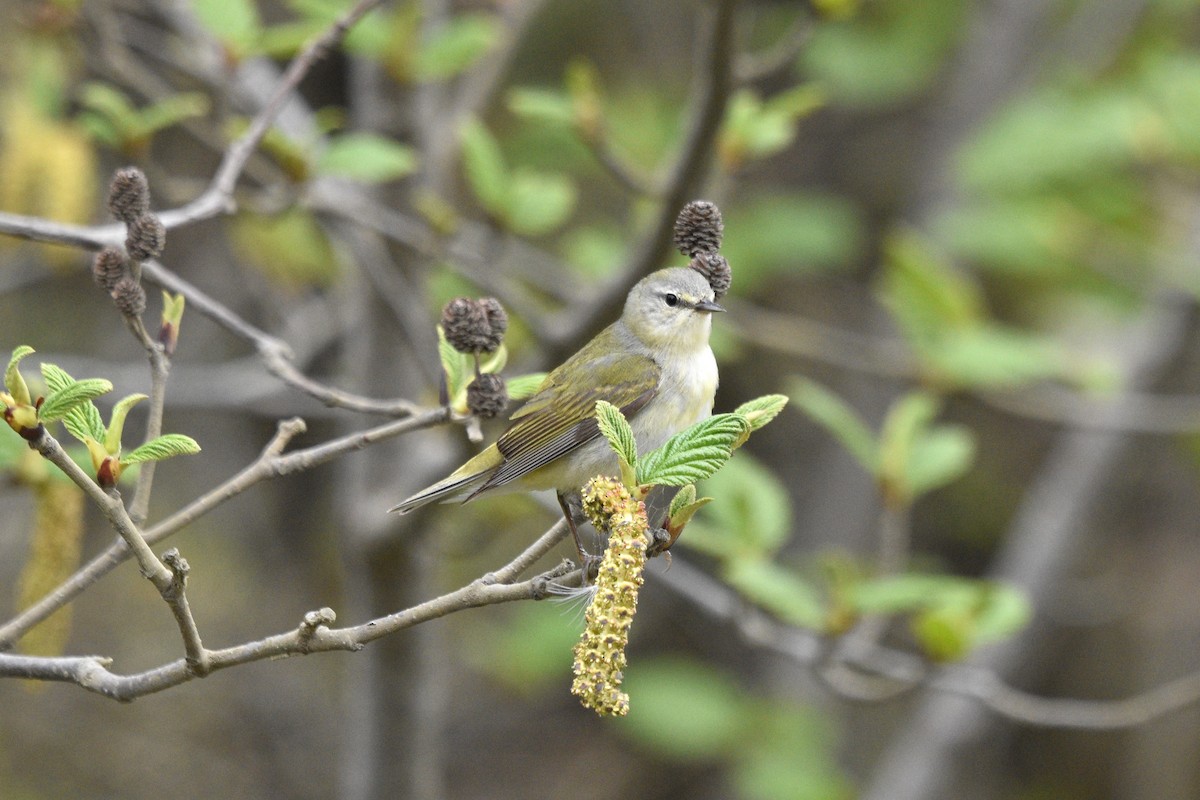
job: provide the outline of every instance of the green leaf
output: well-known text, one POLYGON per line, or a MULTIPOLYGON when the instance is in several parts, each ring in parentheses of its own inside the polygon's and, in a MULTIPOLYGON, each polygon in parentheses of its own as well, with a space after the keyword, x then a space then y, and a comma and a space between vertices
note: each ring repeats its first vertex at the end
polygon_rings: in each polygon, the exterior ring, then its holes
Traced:
POLYGON ((949 334, 925 354, 939 373, 955 385, 983 389, 1014 388, 1039 380, 1060 377, 1072 366, 1059 346, 1044 337, 994 325, 986 324, 949 334))
POLYGON ((749 707, 730 678, 710 668, 689 660, 660 658, 649 662, 641 662, 627 669, 624 687, 637 711, 621 720, 621 727, 641 745, 674 760, 693 762, 719 758, 741 744, 747 732, 749 707))
POLYGON ((122 466, 151 461, 160 461, 177 455, 194 454, 200 452, 201 448, 195 440, 185 435, 179 434, 164 434, 145 443, 120 459, 122 466))
POLYGON ((410 175, 417 169, 418 161, 415 151, 389 138, 368 133, 352 133, 331 138, 327 147, 318 160, 317 169, 321 174, 347 178, 366 183, 382 183, 410 175))
POLYGON ((507 108, 515 115, 535 122, 569 126, 574 123, 574 107, 571 98, 559 92, 532 88, 514 88, 507 94, 507 108))
POLYGON ((169 96, 147 106, 137 112, 134 129, 130 133, 136 137, 147 137, 156 132, 172 126, 184 120, 207 115, 210 108, 210 101, 206 95, 196 92, 189 92, 169 96))
POLYGON ((631 464, 637 463, 637 452, 636 443, 632 429, 622 413, 617 407, 606 401, 601 400, 596 402, 595 407, 596 418, 601 433, 608 441, 616 453, 631 464))
POLYGON ((903 397, 893 404, 884 420, 879 439, 880 463, 878 477, 889 486, 900 491, 906 499, 911 497, 908 478, 909 457, 915 440, 923 433, 937 413, 938 401, 925 392, 913 392, 903 397))
POLYGON ((957 608, 939 607, 921 612, 912 619, 910 627, 925 653, 932 661, 943 662, 959 660, 969 653, 974 637, 974 624, 969 615, 957 608))
MULTIPOLYGON (((105 428, 99 412, 94 403, 85 402, 71 408, 63 417, 62 421, 69 433, 81 442, 85 442, 89 438, 99 442, 105 438, 105 428)), ((41 368, 42 375, 49 391, 53 393, 62 391, 77 382, 69 374, 54 364, 42 363, 41 368)))
POLYGON ((699 510, 713 501, 713 497, 702 497, 695 500, 695 488, 690 484, 673 498, 669 513, 669 522, 671 529, 677 533, 690 522, 692 518, 699 510), (679 502, 680 496, 690 495, 692 499, 683 503, 679 502), (685 491, 691 489, 690 493, 685 491))
POLYGON ((257 8, 253 0, 192 0, 192 8, 200 22, 212 33, 237 57, 242 57, 248 54, 257 42, 262 30, 257 8))
POLYGON ((799 408, 824 427, 838 439, 872 476, 878 474, 880 458, 879 448, 872 433, 856 414, 838 396, 816 383, 804 378, 792 380, 790 396, 799 408))
POLYGON ((981 644, 1009 637, 1024 628, 1032 617, 1032 607, 1026 594, 1016 587, 1005 584, 985 582, 980 588, 983 595, 982 602, 977 606, 975 624, 976 643, 981 644))
POLYGON ((846 197, 812 192, 795 192, 784 194, 768 192, 731 208, 726 216, 726 235, 721 252, 736 269, 733 292, 748 292, 770 288, 776 278, 794 279, 808 275, 825 274, 848 267, 862 258, 866 236, 861 213, 846 197))
POLYGON ((498 143, 489 131, 476 119, 469 119, 460 130, 460 141, 462 149, 463 166, 467 180, 476 198, 484 208, 498 217, 505 211, 509 180, 508 170, 498 143))
POLYGON ((781 412, 788 402, 788 396, 779 394, 770 394, 743 403, 732 412, 746 417, 752 431, 760 429, 770 422, 781 412))
POLYGON ((47 396, 39 410, 39 418, 46 422, 60 419, 64 417, 75 408, 113 390, 113 385, 109 380, 94 378, 75 382, 68 386, 47 396))
POLYGON ((916 497, 953 481, 970 470, 975 454, 975 441, 972 432, 964 426, 939 426, 916 440, 909 453, 906 478, 911 496, 916 497))
POLYGON ((846 600, 856 611, 866 614, 891 614, 908 613, 937 606, 956 606, 971 605, 977 591, 970 580, 951 576, 914 573, 906 573, 875 579, 856 582, 846 590, 846 600))
POLYGON ((643 457, 637 465, 637 483, 643 485, 659 485, 682 486, 710 477, 729 460, 734 442, 749 429, 749 423, 743 416, 736 414, 722 414, 708 418, 673 436, 661 447, 643 457))
POLYGON ((130 410, 138 403, 148 398, 147 394, 130 394, 123 398, 114 405, 109 423, 103 439, 104 448, 110 455, 117 456, 121 451, 121 439, 126 418, 130 410))
POLYGON ((795 573, 769 560, 747 558, 730 561, 724 574, 725 580, 747 599, 786 622, 818 630, 824 626, 826 614, 821 598, 817 591, 795 573))
POLYGON ((886 266, 880 286, 881 299, 894 316, 908 339, 919 348, 940 337, 978 325, 985 318, 982 298, 978 288, 956 269, 925 239, 914 231, 903 231, 890 234, 884 245, 886 266))
POLYGON ((668 517, 672 518, 682 509, 696 502, 697 492, 694 484, 688 484, 680 489, 671 500, 668 512, 668 517))
POLYGON ((507 385, 509 397, 513 400, 523 400, 535 394, 544 381, 548 373, 540 372, 515 377, 508 380, 507 385))
POLYGON ((507 364, 508 358, 508 348, 502 343, 493 353, 481 356, 480 363, 480 371, 484 373, 501 373, 507 364))
POLYGON ((502 217, 506 225, 515 233, 530 236, 536 236, 548 233, 561 226, 574 210, 577 197, 577 187, 566 175, 533 172, 519 169, 514 171, 507 189, 502 217))
POLYGON ((33 348, 27 345, 21 345, 14 349, 4 374, 4 385, 8 392, 19 405, 32 405, 32 400, 28 387, 19 369, 19 364, 22 359, 35 352, 33 348))
POLYGON ((457 350, 447 341, 443 328, 439 324, 437 328, 439 356, 446 380, 447 394, 452 408, 466 412, 465 405, 459 409, 460 394, 463 403, 465 403, 465 394, 467 386, 473 378, 473 365, 470 356, 457 350))
POLYGON ((454 17, 422 43, 416 55, 416 73, 418 78, 428 80, 439 80, 453 77, 461 72, 486 53, 496 42, 501 30, 496 20, 490 15, 479 13, 464 13, 454 17))
POLYGON ((760 462, 747 453, 729 462, 703 484, 702 491, 720 500, 711 506, 704 519, 692 522, 686 542, 690 546, 700 548, 721 558, 762 557, 779 549, 788 540, 793 512, 787 490, 779 479, 760 462))

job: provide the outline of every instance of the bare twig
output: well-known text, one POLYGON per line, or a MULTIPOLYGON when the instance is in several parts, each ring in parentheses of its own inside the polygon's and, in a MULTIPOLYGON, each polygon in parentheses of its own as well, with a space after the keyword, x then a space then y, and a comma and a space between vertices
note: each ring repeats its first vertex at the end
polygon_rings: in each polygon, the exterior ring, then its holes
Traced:
POLYGON ((533 545, 507 565, 459 589, 410 608, 351 627, 337 629, 328 627, 335 620, 332 611, 327 608, 308 613, 294 631, 220 650, 204 650, 197 635, 192 645, 203 660, 201 670, 192 664, 192 648, 187 658, 133 675, 119 675, 110 671, 111 659, 96 657, 41 658, 0 653, 0 677, 14 677, 74 683, 92 692, 123 701, 164 690, 215 671, 260 660, 332 651, 358 651, 373 640, 464 609, 520 600, 537 600, 546 596, 549 583, 564 576, 563 564, 523 582, 494 580, 496 575, 515 576, 531 564, 530 553, 542 547, 548 540, 561 541, 563 526, 557 523, 533 545))
MULTIPOLYGON (((158 543, 223 503, 262 481, 313 468, 341 455, 385 439, 441 423, 450 419, 450 411, 438 407, 409 418, 390 422, 284 455, 283 450, 291 439, 305 430, 303 420, 293 419, 281 422, 275 435, 257 459, 240 472, 160 522, 149 528, 141 538, 148 545, 158 543)), ((131 556, 132 549, 122 541, 113 545, 76 572, 48 595, 27 608, 0 628, 0 651, 10 649, 28 630, 68 603, 131 556)), ((70 462, 72 467, 82 475, 77 466, 70 462)), ((168 584, 171 577, 168 571, 166 578, 168 584)))

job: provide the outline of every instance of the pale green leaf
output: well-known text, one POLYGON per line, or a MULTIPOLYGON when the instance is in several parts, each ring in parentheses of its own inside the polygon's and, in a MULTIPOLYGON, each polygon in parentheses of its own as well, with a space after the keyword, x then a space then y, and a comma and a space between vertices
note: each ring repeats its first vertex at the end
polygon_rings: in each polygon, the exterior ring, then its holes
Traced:
POLYGON ((33 348, 27 345, 21 345, 14 349, 4 375, 4 385, 8 392, 19 405, 31 405, 32 401, 28 387, 19 369, 19 364, 22 359, 35 352, 33 348))
POLYGON ((734 442, 749 429, 749 423, 743 416, 736 414, 721 414, 704 420, 673 436, 661 447, 643 457, 637 465, 637 483, 645 485, 659 485, 682 486, 710 477, 729 460, 734 442))
POLYGON ((697 493, 696 488, 694 484, 688 484, 680 489, 674 496, 671 501, 668 512, 668 517, 674 517, 678 511, 696 501, 697 493))
POLYGON ((640 745, 678 760, 691 761, 717 759, 744 743, 752 721, 750 705, 743 699, 733 681, 722 673, 693 661, 660 658, 656 660, 634 664, 627 668, 624 685, 636 710, 620 722, 622 726, 640 745))
POLYGON ((777 551, 787 540, 791 530, 792 512, 787 489, 774 473, 748 453, 732 460, 700 487, 705 493, 720 499, 709 510, 703 519, 692 523, 686 544, 706 547, 714 536, 720 540, 723 552, 738 557, 751 555, 758 557, 777 551), (709 541, 697 541, 701 536, 709 541))
POLYGON ((616 454, 631 466, 637 464, 638 458, 636 443, 632 429, 622 413, 617 407, 605 401, 601 400, 596 402, 595 412, 600 432, 605 437, 616 454))
POLYGON ((414 150, 389 138, 369 133, 349 133, 332 138, 318 160, 317 169, 321 174, 346 178, 366 183, 382 183, 410 175, 417 169, 418 159, 414 150))
POLYGON ((174 456, 198 453, 201 449, 197 442, 190 437, 180 434, 165 434, 143 444, 128 454, 120 458, 122 466, 151 461, 160 461, 174 456))
POLYGON ((1024 628, 1032 617, 1032 607, 1026 594, 1016 587, 1005 584, 984 582, 981 587, 983 598, 976 611, 975 628, 976 642, 980 644, 1009 637, 1024 628))
POLYGON ((485 209, 498 216, 505 211, 509 182, 508 170, 498 143, 489 131, 476 119, 470 119, 463 126, 460 132, 463 167, 468 182, 476 198, 485 209))
POLYGON ((740 405, 733 413, 740 414, 745 417, 750 424, 751 431, 758 430, 770 422, 781 412, 788 402, 788 396, 779 394, 770 394, 754 399, 740 405))
POLYGON ((724 574, 724 579, 744 597, 785 622, 819 630, 823 627, 826 615, 823 603, 817 591, 795 573, 771 561, 763 559, 735 559, 730 561, 724 574))
POLYGON ((879 468, 880 456, 878 446, 872 433, 857 415, 839 397, 820 385, 807 379, 799 378, 792 382, 790 396, 797 406, 836 437, 864 467, 870 474, 875 475, 879 468))
POLYGON ((513 400, 523 400, 535 394, 544 381, 548 373, 540 372, 515 377, 508 380, 507 385, 509 397, 513 400))
POLYGON ((192 8, 201 23, 237 56, 245 56, 256 43, 261 33, 261 24, 256 5, 252 0, 192 0, 192 8))
POLYGON ((908 457, 906 480, 909 491, 914 498, 951 482, 970 470, 975 455, 975 441, 972 432, 964 426, 939 426, 916 440, 913 444, 908 457))
POLYGON ((512 175, 507 190, 502 217, 506 225, 515 233, 530 236, 547 234, 562 225, 574 210, 578 192, 574 183, 564 175, 534 172, 525 170, 515 170, 512 175))
POLYGON ((439 356, 446 381, 447 393, 451 407, 457 408, 457 402, 460 395, 465 395, 466 387, 473 378, 473 373, 471 357, 457 350, 447 340, 442 326, 436 326, 438 339, 439 356))
POLYGON ((574 106, 571 98, 559 92, 528 88, 516 88, 507 93, 507 108, 515 115, 537 122, 569 126, 574 123, 574 106))
POLYGON ((454 77, 486 53, 497 40, 501 30, 496 20, 490 15, 479 13, 465 13, 454 17, 431 34, 420 46, 416 55, 416 77, 427 80, 437 80, 454 77))
POLYGON ((116 403, 112 411, 109 425, 105 433, 103 443, 106 451, 111 455, 119 455, 121 450, 121 439, 126 418, 130 410, 138 403, 148 398, 147 395, 138 393, 126 396, 116 403))
MULTIPOLYGON (((99 412, 94 403, 85 402, 71 408, 63 417, 62 421, 69 433, 81 442, 85 442, 89 438, 99 442, 105 438, 105 427, 99 412)), ((42 375, 49 391, 53 393, 62 391, 77 382, 69 374, 54 364, 42 363, 41 368, 42 375)))
POLYGON ((39 409, 39 418, 45 422, 54 421, 62 418, 82 404, 89 402, 97 397, 112 391, 113 387, 109 380, 94 378, 77 381, 62 389, 49 394, 39 409))

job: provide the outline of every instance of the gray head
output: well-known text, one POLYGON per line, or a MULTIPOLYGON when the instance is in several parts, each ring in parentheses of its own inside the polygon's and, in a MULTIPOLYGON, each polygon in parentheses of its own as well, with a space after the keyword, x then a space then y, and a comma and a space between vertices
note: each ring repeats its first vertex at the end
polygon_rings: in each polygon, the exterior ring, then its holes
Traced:
POLYGON ((711 326, 711 313, 725 310, 714 299, 713 289, 701 274, 687 267, 674 267, 654 272, 635 285, 628 295, 621 320, 645 345, 656 348, 675 347, 693 349, 706 344, 711 326))

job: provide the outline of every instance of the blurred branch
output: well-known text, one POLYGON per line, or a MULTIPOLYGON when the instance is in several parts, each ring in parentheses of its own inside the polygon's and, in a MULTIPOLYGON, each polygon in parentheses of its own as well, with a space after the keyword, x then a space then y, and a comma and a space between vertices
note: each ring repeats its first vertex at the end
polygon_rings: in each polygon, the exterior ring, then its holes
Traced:
MULTIPOLYGON (((882 702, 918 688, 972 700, 1002 717, 1021 724, 1046 728, 1104 731, 1133 728, 1200 702, 1200 670, 1120 700, 1092 700, 1044 697, 1011 686, 992 671, 968 664, 935 665, 914 654, 871 643, 842 653, 841 664, 862 671, 858 677, 870 682, 871 688, 834 686, 840 695, 856 701, 882 702)), ((670 569, 655 576, 712 617, 732 624, 749 644, 809 668, 819 669, 824 665, 830 641, 814 632, 790 626, 749 605, 730 588, 676 556, 670 569)))
MULTIPOLYGON (((1155 394, 1131 388, 1110 399, 1095 397, 1057 385, 1047 384, 1011 390, 972 390, 972 394, 987 405, 1016 416, 1087 430, 1169 435, 1200 430, 1200 396, 1155 394), (1111 413, 1118 404, 1122 414, 1111 413)), ((750 344, 859 373, 916 381, 922 381, 922 375, 909 347, 901 340, 869 335, 829 325, 793 314, 782 314, 740 299, 728 298, 722 301, 731 312, 722 322, 750 344)))
MULTIPOLYGON (((1057 585, 1087 538, 1086 515, 1100 497, 1128 438, 1120 429, 1125 409, 1119 401, 1108 410, 1116 427, 1110 431, 1072 430, 1063 433, 1028 489, 989 572, 989 578, 1011 584, 1024 591, 1035 609, 1052 603, 1057 585)), ((987 726, 976 708, 943 696, 931 695, 919 703, 881 758, 864 797, 897 800, 941 798, 955 771, 954 754, 980 737, 987 726)), ((1127 386, 1151 386, 1159 377, 1184 343, 1195 304, 1191 299, 1177 295, 1164 296, 1130 336, 1122 367, 1127 386)), ((998 677, 1026 660, 1038 648, 1039 626, 1036 621, 1018 636, 980 652, 968 664, 998 677)), ((1132 703, 1133 715, 1115 718, 1133 725, 1142 718, 1144 702, 1132 703)))
POLYGON ((111 659, 96 656, 84 657, 47 658, 0 653, 0 676, 75 683, 83 688, 116 700, 126 701, 170 688, 215 671, 261 660, 331 651, 358 651, 370 642, 419 624, 470 608, 522 600, 538 600, 548 595, 548 585, 575 571, 574 565, 566 560, 550 570, 522 582, 499 582, 493 579, 498 575, 512 575, 528 566, 530 550, 540 550, 548 539, 561 540, 565 532, 557 524, 532 546, 507 565, 457 590, 404 610, 348 628, 330 628, 336 617, 329 608, 309 612, 295 630, 233 647, 207 651, 207 672, 197 672, 183 659, 133 675, 119 675, 110 671, 111 659))
MULTIPOLYGON (((304 432, 304 421, 296 418, 280 422, 277 431, 258 458, 240 472, 142 533, 133 528, 140 540, 138 551, 144 559, 149 546, 162 541, 223 503, 262 481, 310 469, 345 454, 393 437, 451 420, 450 410, 436 407, 409 418, 394 421, 286 454, 282 452, 292 438, 304 432)), ((75 573, 49 594, 0 627, 0 652, 9 649, 31 628, 68 603, 134 553, 133 547, 123 541, 113 545, 75 573)), ((105 498, 106 508, 110 503, 106 495, 67 457, 63 455, 71 468, 105 498)), ((164 568, 158 579, 168 586, 172 575, 164 568)))
POLYGON ((810 39, 815 26, 812 17, 806 17, 795 22, 787 32, 773 45, 760 52, 740 54, 734 61, 734 79, 738 84, 743 85, 762 80, 795 63, 810 39))
POLYGON ((575 308, 559 317, 546 331, 547 344, 546 363, 559 363, 585 343, 601 324, 618 316, 628 291, 636 281, 662 264, 670 250, 673 224, 679 211, 705 184, 715 148, 715 142, 732 88, 732 64, 734 53, 736 0, 712 0, 703 41, 698 47, 702 62, 697 72, 694 108, 680 153, 670 171, 662 201, 649 230, 632 256, 626 270, 616 279, 601 289, 593 300, 582 308, 575 308))

